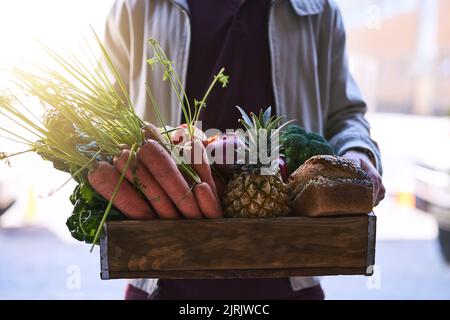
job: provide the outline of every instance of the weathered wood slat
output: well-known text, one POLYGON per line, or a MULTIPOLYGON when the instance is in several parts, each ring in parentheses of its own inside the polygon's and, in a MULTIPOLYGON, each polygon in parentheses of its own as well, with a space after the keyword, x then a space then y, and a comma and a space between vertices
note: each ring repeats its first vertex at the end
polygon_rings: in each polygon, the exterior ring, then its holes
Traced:
POLYGON ((360 216, 317 218, 301 217, 294 217, 267 219, 178 220, 130 221, 108 222, 106 228, 106 237, 101 240, 102 279, 151 277, 160 278, 231 278, 254 277, 280 277, 308 275, 366 274, 368 265, 373 264, 375 233, 375 215, 362 215, 360 216))
MULTIPOLYGON (((151 271, 151 278, 168 279, 226 279, 249 278, 284 278, 294 276, 310 276, 349 275, 364 275, 367 269, 363 268, 311 268, 307 269, 303 268, 297 269, 259 269, 237 270, 205 270, 197 271, 193 270, 175 271, 151 271)), ((149 271, 121 271, 119 272, 109 272, 103 276, 102 273, 102 279, 122 279, 145 278, 149 278, 149 271)))

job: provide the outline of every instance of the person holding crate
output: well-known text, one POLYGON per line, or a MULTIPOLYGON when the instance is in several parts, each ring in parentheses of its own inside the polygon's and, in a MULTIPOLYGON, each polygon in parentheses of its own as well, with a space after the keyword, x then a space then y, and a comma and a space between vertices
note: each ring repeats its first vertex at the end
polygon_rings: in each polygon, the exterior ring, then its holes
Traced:
MULTIPOLYGON (((353 160, 373 180, 375 204, 384 198, 384 189, 381 178, 382 167, 378 146, 370 137, 370 126, 364 117, 366 105, 348 69, 345 40, 345 30, 339 9, 334 0, 116 0, 106 24, 105 45, 126 84, 138 113, 144 120, 155 123, 157 118, 146 93, 145 83, 149 85, 160 105, 165 106, 160 112, 167 123, 174 126, 183 121, 176 97, 167 82, 161 83, 147 62, 152 54, 147 42, 150 37, 155 38, 174 61, 175 70, 181 77, 188 96, 194 98, 202 96, 214 75, 224 66, 230 79, 229 87, 215 91, 208 97, 207 106, 200 117, 204 129, 216 128, 222 131, 238 127, 236 120, 239 116, 236 105, 242 106, 246 112, 258 113, 261 107, 272 106, 272 112, 297 120, 302 127, 325 136, 339 155, 353 160)), ((288 279, 169 280, 143 279, 131 281, 127 288, 125 299, 324 299, 324 294, 316 277, 297 277, 288 279)))

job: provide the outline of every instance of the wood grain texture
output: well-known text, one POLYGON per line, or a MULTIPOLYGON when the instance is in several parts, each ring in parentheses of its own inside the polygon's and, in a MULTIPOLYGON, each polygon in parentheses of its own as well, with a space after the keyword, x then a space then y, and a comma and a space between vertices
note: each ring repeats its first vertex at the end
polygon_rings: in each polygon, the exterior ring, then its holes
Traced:
POLYGON ((176 220, 134 221, 107 222, 106 236, 101 242, 102 252, 108 257, 101 259, 103 279, 124 278, 237 278, 260 277, 279 277, 312 275, 367 274, 367 263, 373 261, 375 238, 369 240, 369 235, 374 238, 375 232, 368 232, 375 225, 368 222, 375 216, 364 215, 360 216, 312 218, 308 217, 293 217, 266 219, 176 220), (372 248, 373 252, 368 252, 368 248, 372 248))
POLYGON ((109 272, 106 274, 102 274, 102 279, 122 279, 145 278, 174 279, 228 279, 251 278, 283 278, 297 276, 316 276, 345 275, 364 275, 366 272, 366 268, 300 268, 296 269, 259 269, 237 270, 205 270, 197 271, 193 270, 175 271, 127 271, 109 272))
POLYGON ((365 275, 368 276, 372 276, 374 272, 375 260, 376 235, 376 217, 373 213, 369 213, 371 214, 368 214, 368 238, 367 259, 367 264, 366 262, 367 267, 365 275))
POLYGON ((108 239, 107 224, 106 224, 102 227, 104 228, 104 232, 102 236, 100 238, 100 254, 101 274, 101 279, 110 279, 109 268, 108 244, 108 239))

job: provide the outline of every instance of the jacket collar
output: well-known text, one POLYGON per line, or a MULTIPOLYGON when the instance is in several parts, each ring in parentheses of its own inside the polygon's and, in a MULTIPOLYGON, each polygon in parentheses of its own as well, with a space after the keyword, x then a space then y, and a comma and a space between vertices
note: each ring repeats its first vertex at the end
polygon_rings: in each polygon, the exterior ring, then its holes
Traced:
MULTIPOLYGON (((325 0, 290 0, 292 6, 294 10, 299 16, 303 16, 314 15, 321 13, 324 9, 325 4, 325 0)), ((272 2, 275 2, 279 0, 277 0, 272 0, 272 2)))
MULTIPOLYGON (((298 15, 303 16, 313 15, 321 13, 323 11, 325 4, 325 0, 289 0, 294 10, 298 15)), ((187 0, 170 0, 178 5, 183 9, 189 13, 189 9, 187 0)), ((282 0, 270 0, 274 3, 281 1, 282 0)))
POLYGON ((187 12, 189 12, 189 8, 187 0, 169 0, 172 2, 176 4, 181 7, 181 8, 187 12))

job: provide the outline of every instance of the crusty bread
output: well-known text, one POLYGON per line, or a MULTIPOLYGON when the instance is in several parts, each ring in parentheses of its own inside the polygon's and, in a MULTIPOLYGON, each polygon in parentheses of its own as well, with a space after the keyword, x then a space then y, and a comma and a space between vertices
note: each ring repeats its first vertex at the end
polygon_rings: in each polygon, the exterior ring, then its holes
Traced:
POLYGON ((370 180, 366 173, 350 160, 339 157, 327 155, 321 155, 312 157, 308 160, 291 175, 288 182, 296 193, 300 192, 308 181, 319 176, 323 176, 331 179, 340 178, 370 180))
POLYGON ((291 189, 291 197, 293 201, 293 215, 320 216, 359 214, 367 213, 373 210, 373 184, 367 174, 351 161, 346 159, 333 156, 315 156, 310 159, 294 172, 289 179, 288 183, 291 189))

